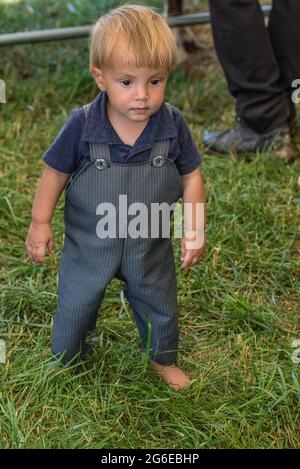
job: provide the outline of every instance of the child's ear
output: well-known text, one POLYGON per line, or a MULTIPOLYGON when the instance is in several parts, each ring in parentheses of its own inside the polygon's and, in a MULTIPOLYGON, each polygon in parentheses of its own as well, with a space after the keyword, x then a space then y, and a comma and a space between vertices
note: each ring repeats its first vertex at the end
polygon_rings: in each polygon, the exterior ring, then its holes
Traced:
POLYGON ((100 89, 100 90, 104 91, 105 89, 105 84, 102 71, 101 69, 94 67, 91 70, 91 72, 95 81, 97 85, 100 89))

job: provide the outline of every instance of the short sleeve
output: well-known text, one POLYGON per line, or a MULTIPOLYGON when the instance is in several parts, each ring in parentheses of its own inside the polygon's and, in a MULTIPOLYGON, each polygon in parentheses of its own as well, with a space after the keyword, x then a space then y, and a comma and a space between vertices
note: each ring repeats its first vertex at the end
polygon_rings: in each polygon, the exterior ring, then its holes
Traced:
POLYGON ((192 135, 187 122, 182 114, 176 107, 172 106, 174 118, 174 123, 177 129, 178 138, 177 141, 179 152, 178 156, 176 159, 176 165, 180 174, 182 175, 187 174, 193 171, 200 165, 202 158, 195 141, 192 135))
POLYGON ((57 170, 66 173, 72 173, 75 171, 78 164, 78 152, 81 135, 84 123, 80 109, 75 109, 62 128, 54 142, 42 156, 42 160, 47 164, 57 170))

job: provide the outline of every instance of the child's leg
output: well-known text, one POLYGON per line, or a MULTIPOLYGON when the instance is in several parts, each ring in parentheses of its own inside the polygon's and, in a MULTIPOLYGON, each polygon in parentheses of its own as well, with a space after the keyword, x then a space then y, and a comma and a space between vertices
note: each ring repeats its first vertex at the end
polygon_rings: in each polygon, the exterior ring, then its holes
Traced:
POLYGON ((131 251, 128 257, 123 256, 122 270, 126 281, 124 292, 133 310, 141 338, 143 350, 147 347, 148 337, 150 344, 150 362, 162 378, 175 389, 179 389, 187 385, 189 381, 188 376, 176 366, 178 351, 178 318, 176 277, 171 240, 166 238, 151 242, 151 249, 149 250, 149 240, 141 241, 131 250, 129 242, 126 247, 131 251), (126 263, 126 259, 131 260, 126 263))
POLYGON ((58 303, 56 312, 53 323, 52 336, 52 354, 62 356, 62 362, 66 363, 70 361, 80 352, 83 354, 88 351, 88 346, 86 343, 86 337, 93 329, 97 319, 97 313, 101 303, 104 293, 104 289, 98 290, 92 288, 82 289, 77 283, 77 288, 72 289, 62 280, 59 284, 59 291, 65 290, 58 297, 58 303))
POLYGON ((142 349, 146 351, 147 345, 148 334, 150 334, 150 348, 149 355, 153 358, 149 358, 149 363, 153 370, 173 389, 178 391, 186 387, 190 382, 188 375, 177 366, 178 344, 177 317, 167 319, 162 316, 159 321, 157 317, 158 311, 154 305, 149 303, 146 299, 142 300, 137 298, 137 292, 135 288, 134 294, 131 294, 127 284, 124 288, 124 292, 133 310, 136 322, 140 333, 142 345, 142 349), (141 314, 142 311, 148 311, 149 317, 145 319, 145 315, 141 314))
POLYGON ((113 279, 115 266, 113 261, 107 267, 101 260, 101 256, 99 252, 94 252, 94 259, 89 259, 88 256, 83 257, 69 256, 67 249, 62 252, 59 275, 58 292, 58 301, 56 313, 53 324, 52 337, 52 354, 62 356, 62 362, 66 363, 73 359, 79 352, 85 353, 89 350, 86 341, 87 334, 95 328, 97 317, 97 313, 101 303, 107 284, 113 279))
MULTIPOLYGON (((149 356, 156 362, 163 366, 174 365, 177 363, 178 349, 178 325, 176 313, 173 315, 171 310, 160 304, 161 296, 158 291, 155 300, 146 295, 146 292, 140 290, 139 285, 128 282, 124 288, 124 293, 128 300, 133 311, 136 323, 139 331, 143 350, 149 349, 149 356)), ((168 300, 172 299, 169 296, 168 300)))

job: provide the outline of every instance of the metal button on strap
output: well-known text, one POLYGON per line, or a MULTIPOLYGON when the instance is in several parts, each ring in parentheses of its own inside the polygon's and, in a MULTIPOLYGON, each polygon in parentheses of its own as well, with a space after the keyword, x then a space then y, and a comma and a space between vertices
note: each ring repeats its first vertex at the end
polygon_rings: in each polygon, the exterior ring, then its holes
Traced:
POLYGON ((108 167, 108 164, 106 160, 100 158, 95 160, 95 164, 96 168, 100 170, 104 169, 108 167))
POLYGON ((161 156, 156 156, 153 160, 153 166, 158 167, 162 167, 165 162, 165 157, 161 156))

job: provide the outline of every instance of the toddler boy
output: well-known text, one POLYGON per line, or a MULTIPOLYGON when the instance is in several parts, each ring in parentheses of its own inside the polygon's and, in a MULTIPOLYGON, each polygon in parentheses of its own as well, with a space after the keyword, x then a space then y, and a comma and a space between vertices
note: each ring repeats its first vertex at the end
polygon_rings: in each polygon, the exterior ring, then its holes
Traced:
POLYGON ((172 32, 161 15, 147 7, 136 5, 124 5, 101 17, 94 26, 90 42, 90 71, 101 92, 92 103, 74 111, 53 144, 42 157, 46 165, 39 183, 32 210, 32 220, 26 242, 29 258, 34 262, 44 263, 46 249, 54 253, 54 238, 50 223, 54 209, 63 190, 65 194, 65 237, 60 262, 57 308, 52 330, 52 352, 66 363, 87 350, 86 337, 95 327, 98 312, 106 287, 114 277, 125 282, 124 293, 132 308, 141 338, 142 349, 146 349, 148 338, 150 342, 149 362, 163 380, 176 390, 185 388, 190 380, 186 373, 177 367, 178 331, 177 288, 171 237, 153 236, 136 237, 124 236, 124 216, 119 207, 120 195, 126 196, 128 207, 143 203, 149 210, 152 204, 175 204, 182 196, 184 202, 191 205, 192 209, 187 221, 181 247, 183 268, 192 267, 200 261, 204 252, 204 246, 188 247, 188 242, 197 236, 196 204, 204 204, 204 189, 199 169, 200 155, 184 119, 179 111, 163 101, 168 76, 176 64, 176 47, 172 32), (117 236, 99 237, 99 214, 103 214, 99 207, 103 201, 115 209, 119 222, 117 236))

